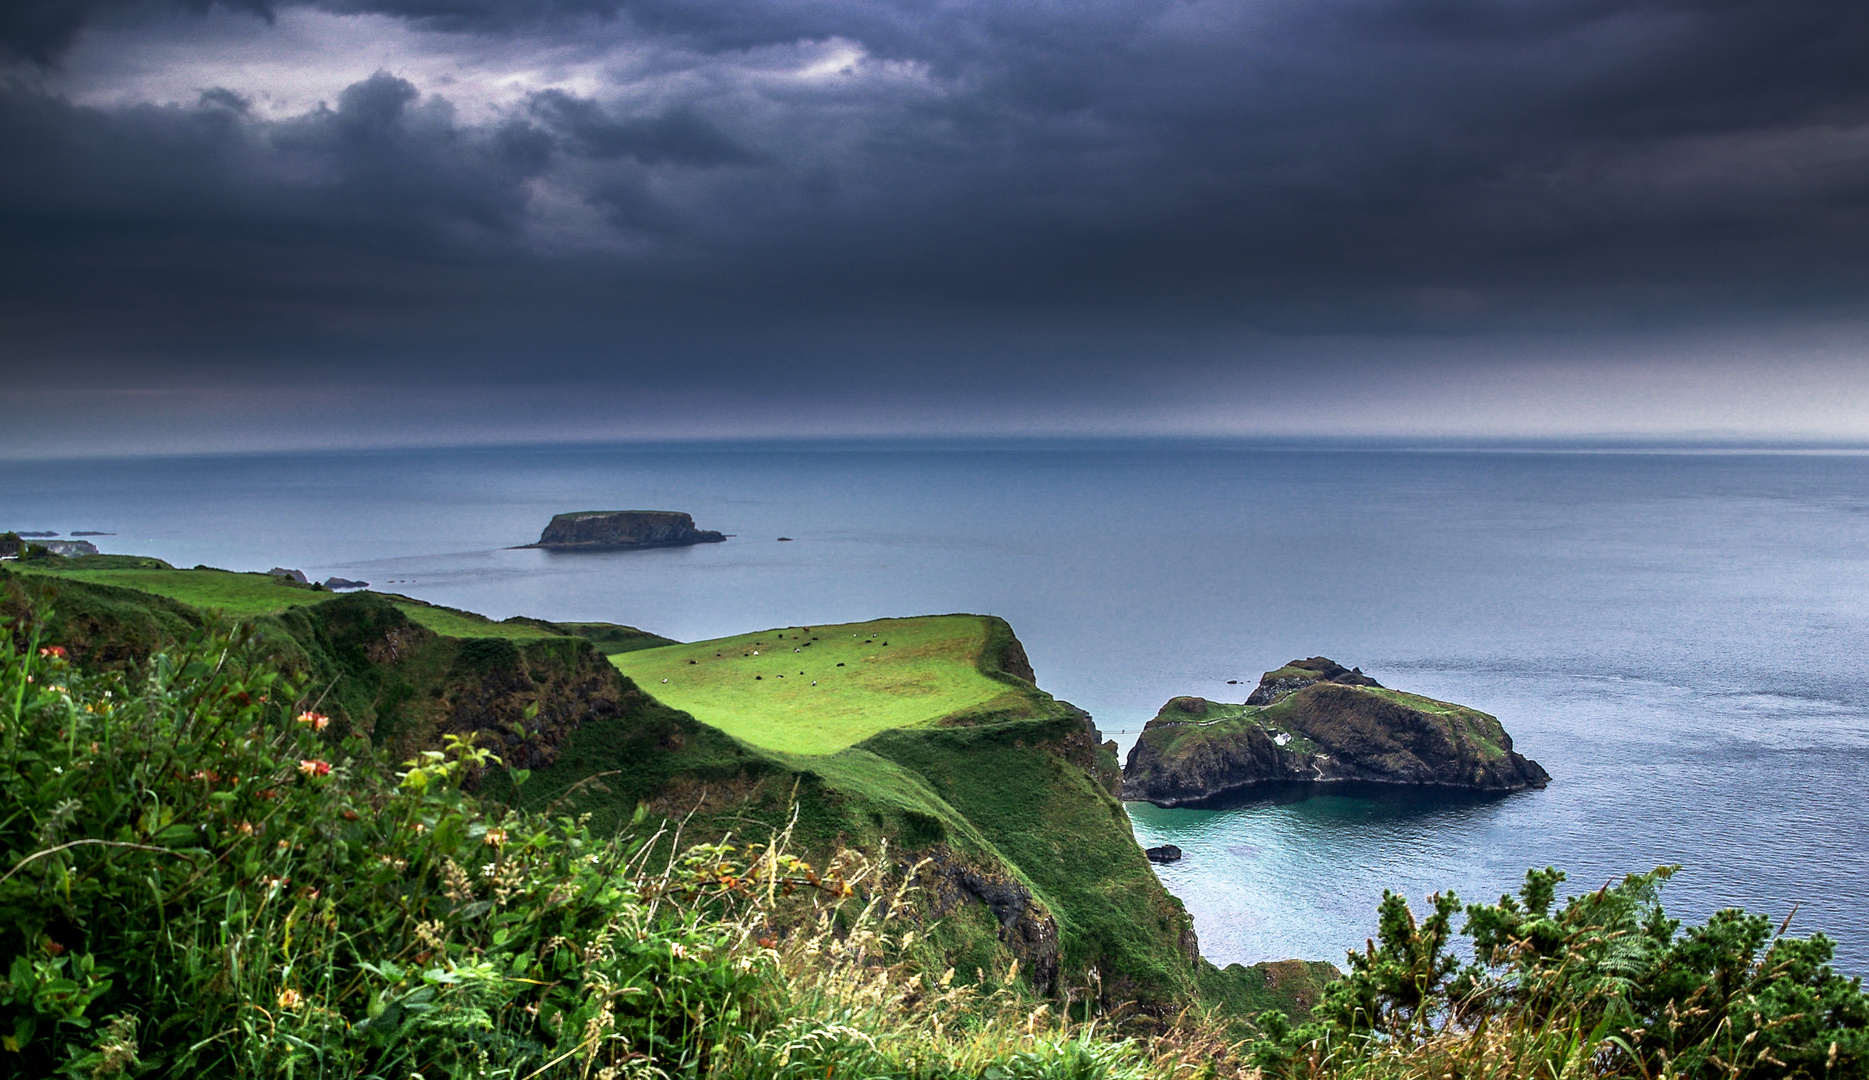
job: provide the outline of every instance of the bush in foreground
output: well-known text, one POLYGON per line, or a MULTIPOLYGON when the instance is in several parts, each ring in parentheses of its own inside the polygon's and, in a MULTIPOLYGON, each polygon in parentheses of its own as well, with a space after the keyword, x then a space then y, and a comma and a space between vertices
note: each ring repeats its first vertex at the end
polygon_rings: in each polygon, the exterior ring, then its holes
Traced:
POLYGON ((1464 906, 1452 894, 1430 897, 1433 913, 1419 921, 1401 897, 1386 893, 1379 911, 1379 938, 1362 954, 1349 954, 1350 974, 1332 986, 1310 1023, 1294 1028, 1276 1018, 1254 1052, 1259 1066, 1281 1080, 1361 1075, 1429 1080, 1482 1077, 1613 1077, 1721 1080, 1797 1078, 1859 1080, 1869 1074, 1869 1002, 1858 979, 1841 977, 1829 965, 1833 947, 1826 938, 1790 939, 1761 916, 1730 909, 1685 932, 1662 910, 1657 893, 1676 868, 1665 867, 1554 905, 1561 872, 1531 870, 1518 897, 1464 907, 1475 960, 1463 965, 1453 952, 1453 922, 1464 906))

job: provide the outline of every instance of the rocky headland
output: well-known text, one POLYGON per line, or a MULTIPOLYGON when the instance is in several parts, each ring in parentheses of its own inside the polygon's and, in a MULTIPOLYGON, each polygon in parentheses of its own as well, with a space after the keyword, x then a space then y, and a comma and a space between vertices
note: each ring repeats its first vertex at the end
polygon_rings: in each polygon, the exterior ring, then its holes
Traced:
POLYGON ((1514 751, 1511 738, 1495 717, 1466 707, 1385 688, 1374 679, 1320 656, 1268 671, 1244 704, 1227 704, 1196 697, 1175 697, 1149 722, 1131 752, 1123 777, 1122 798, 1168 807, 1199 804, 1248 793, 1257 784, 1359 782, 1448 788, 1479 792, 1505 792, 1545 786, 1550 778, 1540 765, 1514 751))
POLYGON ((521 546, 554 550, 620 550, 691 545, 724 541, 722 532, 697 529, 690 514, 684 512, 631 510, 627 511, 588 511, 557 514, 548 524, 537 543, 521 546))

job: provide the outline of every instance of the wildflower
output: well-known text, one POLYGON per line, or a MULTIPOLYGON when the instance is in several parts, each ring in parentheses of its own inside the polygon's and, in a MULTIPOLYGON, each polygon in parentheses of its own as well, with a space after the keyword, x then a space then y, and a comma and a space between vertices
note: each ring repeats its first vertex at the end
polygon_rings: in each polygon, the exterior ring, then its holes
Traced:
POLYGON ((508 841, 508 831, 503 828, 489 828, 482 837, 483 843, 489 846, 500 847, 508 841))
POLYGON ((264 876, 260 878, 261 884, 265 885, 269 888, 277 889, 281 889, 290 884, 290 878, 278 876, 264 876))
POLYGON ((39 650, 39 656, 43 658, 67 659, 67 651, 62 646, 54 645, 53 646, 43 647, 39 650))
POLYGON ((296 1010, 303 1002, 302 996, 297 990, 288 987, 282 990, 278 996, 277 1003, 280 1009, 286 1011, 296 1010))
POLYGON ((303 759, 299 762, 298 769, 304 775, 314 777, 320 777, 328 775, 331 770, 331 765, 323 760, 303 759))
POLYGON ((329 717, 316 712, 306 711, 298 715, 297 722, 310 728, 316 732, 323 732, 330 722, 329 717))
POLYGON ((236 827, 236 831, 243 835, 248 836, 254 835, 255 831, 255 827, 251 821, 242 820, 236 827))
POLYGON ((43 947, 48 954, 55 957, 61 955, 66 951, 66 947, 58 942, 49 939, 45 942, 43 947))

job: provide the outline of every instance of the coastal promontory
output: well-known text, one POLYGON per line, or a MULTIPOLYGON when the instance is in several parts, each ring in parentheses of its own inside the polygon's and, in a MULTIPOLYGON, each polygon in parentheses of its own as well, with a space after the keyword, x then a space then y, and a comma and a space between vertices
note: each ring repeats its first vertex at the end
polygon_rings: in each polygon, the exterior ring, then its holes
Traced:
POLYGON ((1249 794, 1255 786, 1285 783, 1374 783, 1498 792, 1544 787, 1550 777, 1540 765, 1514 751, 1511 739, 1496 717, 1465 707, 1383 687, 1374 679, 1322 657, 1312 657, 1267 673, 1244 704, 1227 704, 1196 697, 1175 697, 1149 722, 1131 752, 1123 775, 1123 798, 1166 807, 1192 805, 1249 794))
POLYGON ((626 510, 622 511, 585 511, 557 514, 547 525, 537 543, 523 546, 555 550, 619 550, 681 546, 724 541, 722 532, 697 529, 690 513, 672 511, 626 510))

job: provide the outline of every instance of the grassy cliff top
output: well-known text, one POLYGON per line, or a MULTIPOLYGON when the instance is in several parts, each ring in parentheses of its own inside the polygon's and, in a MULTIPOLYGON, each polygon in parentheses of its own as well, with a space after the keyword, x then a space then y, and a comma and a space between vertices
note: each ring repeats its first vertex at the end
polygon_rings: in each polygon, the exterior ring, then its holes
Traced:
POLYGON ((1273 735, 1285 734, 1292 737, 1291 748, 1300 753, 1311 753, 1315 748, 1301 732, 1270 715, 1268 707, 1209 701, 1199 698, 1179 697, 1167 702, 1146 727, 1145 737, 1165 754, 1173 753, 1176 748, 1220 737, 1232 737, 1252 727, 1263 728, 1273 735))
POLYGON ((982 709, 1025 712, 1036 689, 1024 689, 991 676, 986 656, 1005 627, 999 619, 975 615, 941 615, 825 626, 779 628, 707 641, 642 650, 611 657, 616 667, 664 702, 756 746, 797 754, 831 754, 888 729, 929 725, 952 716, 982 709))
MULTIPOLYGON (((318 604, 333 598, 334 592, 259 572, 236 572, 210 568, 175 569, 157 560, 122 556, 98 556, 79 559, 8 563, 11 568, 26 574, 46 574, 69 580, 136 590, 169 598, 200 609, 217 609, 234 619, 278 614, 291 608, 318 604)), ((515 641, 568 636, 589 637, 606 654, 668 641, 629 627, 603 623, 554 624, 541 620, 518 618, 497 622, 480 615, 435 605, 397 594, 382 594, 414 622, 440 635, 461 638, 504 638, 515 641)))
POLYGON ((1165 704, 1148 726, 1147 737, 1165 755, 1181 746, 1233 735, 1249 727, 1259 727, 1274 735, 1290 735, 1290 748, 1297 753, 1315 752, 1317 738, 1329 740, 1365 720, 1369 710, 1358 703, 1382 701, 1428 715, 1445 728, 1448 734, 1472 745, 1486 760, 1504 757, 1510 742, 1497 718, 1472 708, 1383 687, 1324 684, 1329 692, 1287 694, 1271 705, 1259 706, 1213 702, 1198 698, 1176 698, 1165 704))

